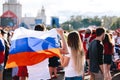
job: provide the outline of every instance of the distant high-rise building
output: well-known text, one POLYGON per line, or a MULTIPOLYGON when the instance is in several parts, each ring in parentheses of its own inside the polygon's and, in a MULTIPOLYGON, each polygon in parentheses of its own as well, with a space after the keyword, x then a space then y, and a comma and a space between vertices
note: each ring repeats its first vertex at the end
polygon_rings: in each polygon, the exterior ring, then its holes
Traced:
POLYGON ((34 29, 34 26, 38 24, 45 24, 46 26, 46 16, 44 7, 42 6, 41 10, 39 10, 36 17, 26 17, 26 16, 22 18, 22 20, 21 21, 25 23, 28 27, 28 28, 33 29, 34 29))
POLYGON ((41 19, 43 24, 46 24, 46 16, 44 6, 42 6, 42 9, 38 11, 37 16, 36 18, 39 19, 41 19))
POLYGON ((35 25, 40 24, 45 24, 46 26, 46 16, 44 6, 42 6, 41 10, 39 10, 36 17, 28 16, 27 15, 24 17, 22 17, 22 5, 17 1, 19 0, 6 0, 4 4, 3 5, 3 13, 1 17, 0 18, 0 26, 5 27, 7 26, 12 27, 23 27, 33 29, 35 25))
POLYGON ((17 3, 17 0, 7 0, 3 5, 3 13, 4 13, 9 10, 10 11, 14 13, 17 17, 19 19, 19 23, 22 17, 22 5, 19 3, 17 3))

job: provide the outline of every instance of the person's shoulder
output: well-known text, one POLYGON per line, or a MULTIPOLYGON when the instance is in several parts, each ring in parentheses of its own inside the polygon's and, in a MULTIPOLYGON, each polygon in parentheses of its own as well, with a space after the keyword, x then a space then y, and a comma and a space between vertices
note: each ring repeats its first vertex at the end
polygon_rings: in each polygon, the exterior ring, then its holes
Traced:
POLYGON ((91 43, 91 45, 95 46, 99 45, 103 45, 102 44, 99 40, 93 40, 91 43))
POLYGON ((100 41, 97 42, 97 47, 101 48, 100 47, 102 48, 104 46, 102 42, 100 41))
POLYGON ((98 40, 94 40, 98 43, 102 42, 99 40, 98 40))
POLYGON ((93 42, 92 40, 90 44, 93 44, 97 42, 97 40, 93 40, 93 42))

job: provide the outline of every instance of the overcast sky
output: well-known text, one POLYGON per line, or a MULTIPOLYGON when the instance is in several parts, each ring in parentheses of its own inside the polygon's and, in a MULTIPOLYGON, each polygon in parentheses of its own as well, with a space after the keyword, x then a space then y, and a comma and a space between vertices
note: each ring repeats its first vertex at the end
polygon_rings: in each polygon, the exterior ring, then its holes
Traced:
MULTIPOLYGON (((38 10, 40 10, 43 4, 44 8, 45 7, 47 19, 47 23, 51 22, 50 21, 50 17, 52 16, 56 16, 60 18, 60 22, 64 22, 64 21, 68 20, 71 15, 82 15, 87 16, 85 15, 92 16, 99 15, 97 16, 105 15, 109 15, 120 16, 120 0, 18 0, 22 5, 22 15, 23 17, 26 13, 27 16, 34 16, 34 18, 37 14, 38 10)), ((4 0, 0 0, 0 16, 2 13, 2 5, 4 2, 4 0)))

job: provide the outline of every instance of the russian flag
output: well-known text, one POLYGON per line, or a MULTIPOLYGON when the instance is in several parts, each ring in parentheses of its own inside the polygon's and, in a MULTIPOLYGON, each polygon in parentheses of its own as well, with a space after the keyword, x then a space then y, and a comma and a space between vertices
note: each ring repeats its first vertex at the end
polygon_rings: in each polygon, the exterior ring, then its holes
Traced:
POLYGON ((1 37, 0 40, 0 64, 4 62, 4 54, 5 50, 4 52, 5 48, 4 41, 1 37))
POLYGON ((9 53, 8 62, 7 60, 6 68, 11 68, 19 66, 28 66, 36 64, 42 61, 47 58, 54 56, 56 56, 60 57, 61 55, 60 56, 59 46, 58 35, 56 29, 53 29, 49 31, 43 31, 45 32, 39 31, 29 30, 21 27, 21 28, 16 29, 14 32, 14 34, 11 41, 11 45, 9 53))

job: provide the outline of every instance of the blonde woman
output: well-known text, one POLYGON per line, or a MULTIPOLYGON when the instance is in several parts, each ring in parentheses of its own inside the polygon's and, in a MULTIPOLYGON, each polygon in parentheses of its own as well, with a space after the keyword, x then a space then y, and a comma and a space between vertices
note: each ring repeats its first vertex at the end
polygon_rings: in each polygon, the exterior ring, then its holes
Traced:
POLYGON ((68 52, 70 52, 66 55, 62 57, 61 62, 61 64, 64 68, 65 66, 65 80, 83 80, 84 68, 85 60, 85 56, 83 48, 83 45, 78 33, 79 32, 72 32, 70 33, 69 33, 67 41, 68 45, 68 52))

